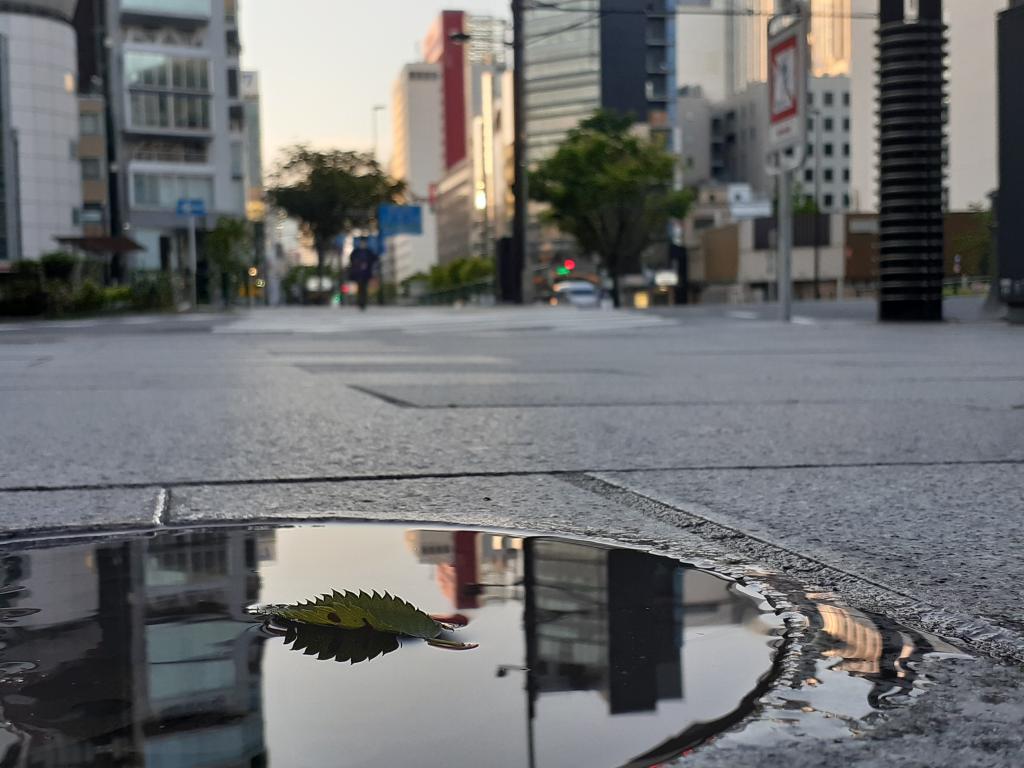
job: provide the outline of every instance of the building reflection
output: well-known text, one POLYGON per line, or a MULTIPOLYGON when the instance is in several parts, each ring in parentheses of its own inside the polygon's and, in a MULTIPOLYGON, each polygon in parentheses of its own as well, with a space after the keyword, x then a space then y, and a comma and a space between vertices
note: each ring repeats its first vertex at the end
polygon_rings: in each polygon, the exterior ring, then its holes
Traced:
POLYGON ((9 611, 30 608, 37 611, 3 630, 3 658, 9 677, 11 665, 23 660, 36 667, 0 688, 0 713, 10 725, 12 739, 0 741, 0 764, 22 766, 170 766, 199 765, 223 768, 266 765, 261 692, 262 639, 244 615, 244 607, 258 599, 257 563, 273 557, 273 532, 217 531, 57 549, 35 549, 3 560, 4 584, 18 590, 0 596, 0 607, 9 611))

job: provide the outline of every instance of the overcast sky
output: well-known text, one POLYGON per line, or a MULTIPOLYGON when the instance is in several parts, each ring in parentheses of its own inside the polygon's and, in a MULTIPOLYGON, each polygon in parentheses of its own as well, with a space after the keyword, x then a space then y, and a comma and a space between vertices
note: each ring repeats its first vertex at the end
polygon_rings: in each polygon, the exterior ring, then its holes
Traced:
MULTIPOLYGON (((418 60, 420 44, 429 26, 443 8, 460 8, 470 12, 508 17, 509 0, 473 0, 444 3, 437 0, 287 0, 241 0, 243 66, 261 72, 264 154, 268 161, 276 159, 281 148, 300 141, 351 149, 369 149, 372 143, 372 106, 378 104, 389 106, 392 86, 402 64, 418 60)), ((388 157, 391 140, 390 114, 386 112, 379 117, 381 157, 388 157)))

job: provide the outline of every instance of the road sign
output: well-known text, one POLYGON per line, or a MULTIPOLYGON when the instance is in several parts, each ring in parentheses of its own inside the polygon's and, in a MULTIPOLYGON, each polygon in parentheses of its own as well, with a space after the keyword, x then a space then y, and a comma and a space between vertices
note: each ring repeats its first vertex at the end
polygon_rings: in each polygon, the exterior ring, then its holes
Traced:
POLYGON ((186 216, 193 217, 205 217, 207 214, 205 201, 201 199, 190 199, 182 198, 177 201, 177 215, 182 217, 186 216))
POLYGON ((776 153, 792 148, 801 148, 806 144, 808 47, 805 18, 801 14, 795 21, 770 34, 768 40, 769 114, 769 152, 776 153))
POLYGON ((388 237, 398 235, 422 235, 423 231, 422 216, 422 206, 400 205, 381 205, 378 210, 378 226, 382 235, 388 237))

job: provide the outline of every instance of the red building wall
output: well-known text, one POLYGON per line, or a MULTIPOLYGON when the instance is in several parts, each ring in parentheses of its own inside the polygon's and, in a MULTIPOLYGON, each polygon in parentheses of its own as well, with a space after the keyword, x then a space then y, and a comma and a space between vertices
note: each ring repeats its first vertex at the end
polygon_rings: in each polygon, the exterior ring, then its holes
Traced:
POLYGON ((448 170, 467 156, 467 118, 465 94, 465 48, 451 39, 451 35, 464 32, 465 13, 461 11, 443 11, 429 31, 424 42, 424 60, 429 63, 440 63, 442 67, 443 114, 445 166, 448 170))

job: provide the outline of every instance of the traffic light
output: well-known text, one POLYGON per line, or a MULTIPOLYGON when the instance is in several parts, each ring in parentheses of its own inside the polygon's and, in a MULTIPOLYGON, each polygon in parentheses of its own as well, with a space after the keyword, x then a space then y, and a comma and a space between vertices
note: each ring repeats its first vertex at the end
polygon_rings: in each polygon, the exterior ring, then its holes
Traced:
POLYGON ((563 277, 570 275, 576 267, 576 262, 572 259, 566 259, 560 267, 558 267, 556 271, 558 276, 563 277))

